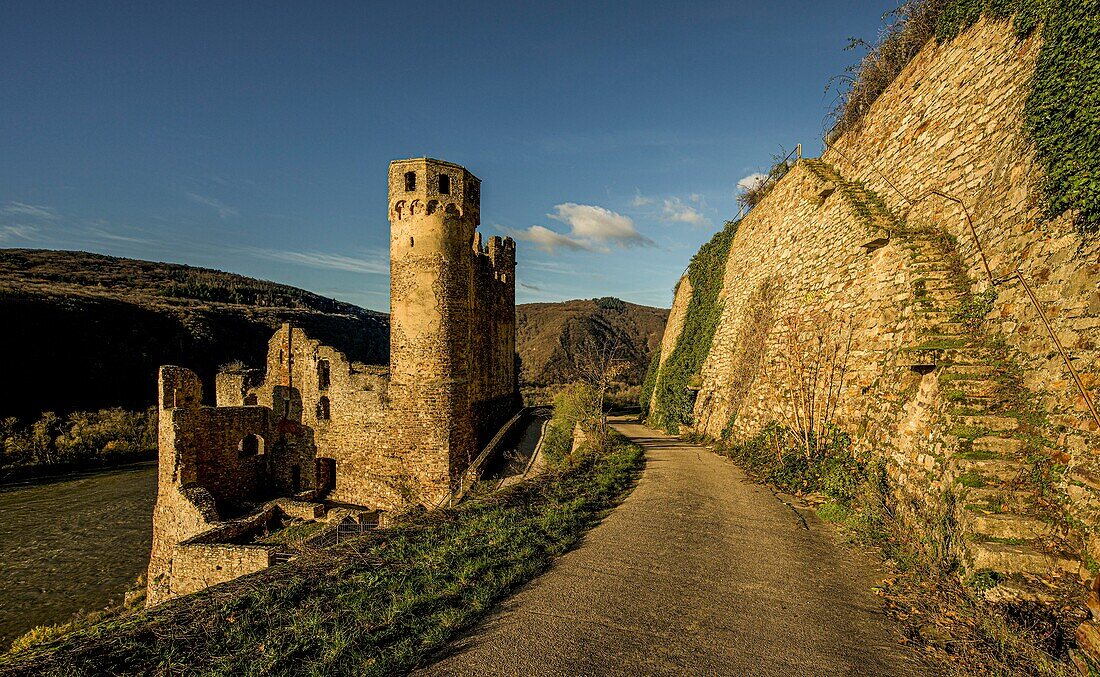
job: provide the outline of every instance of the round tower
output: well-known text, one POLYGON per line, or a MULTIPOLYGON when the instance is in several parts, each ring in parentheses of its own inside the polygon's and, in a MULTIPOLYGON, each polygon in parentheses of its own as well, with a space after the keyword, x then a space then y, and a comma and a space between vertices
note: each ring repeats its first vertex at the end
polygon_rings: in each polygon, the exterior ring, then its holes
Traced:
POLYGON ((391 341, 390 362, 392 383, 420 387, 466 381, 471 283, 473 272, 473 244, 479 220, 480 181, 462 166, 428 158, 391 161, 389 172, 391 295, 391 341))
POLYGON ((391 299, 390 389, 394 409, 402 413, 407 441, 402 448, 406 468, 420 476, 420 484, 433 494, 447 489, 476 453, 470 398, 470 338, 475 266, 474 240, 479 221, 480 181, 460 165, 427 158, 392 161, 389 170, 389 191, 391 299))

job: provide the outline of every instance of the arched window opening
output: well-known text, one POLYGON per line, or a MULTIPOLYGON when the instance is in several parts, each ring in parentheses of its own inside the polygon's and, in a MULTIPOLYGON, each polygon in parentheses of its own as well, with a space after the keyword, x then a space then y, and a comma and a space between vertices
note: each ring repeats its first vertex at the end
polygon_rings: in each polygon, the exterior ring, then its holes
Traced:
POLYGON ((414 247, 414 237, 410 236, 409 241, 409 247, 412 248, 414 247))
POLYGON ((316 418, 319 420, 329 420, 331 415, 329 398, 326 396, 322 396, 319 400, 316 407, 316 418))
POLYGON ((416 173, 412 171, 404 173, 405 191, 412 191, 416 190, 416 173))
POLYGON ((257 405, 257 398, 256 394, 248 394, 244 399, 244 405, 249 406, 253 406, 257 405))
POLYGON ((450 176, 446 174, 440 174, 438 177, 438 193, 445 195, 450 195, 450 176))
POLYGON ((317 366, 318 388, 324 390, 328 388, 330 384, 330 362, 326 359, 318 359, 317 366))
POLYGON ((247 458, 264 454, 264 443, 263 438, 255 434, 248 434, 240 441, 238 445, 239 458, 247 458))

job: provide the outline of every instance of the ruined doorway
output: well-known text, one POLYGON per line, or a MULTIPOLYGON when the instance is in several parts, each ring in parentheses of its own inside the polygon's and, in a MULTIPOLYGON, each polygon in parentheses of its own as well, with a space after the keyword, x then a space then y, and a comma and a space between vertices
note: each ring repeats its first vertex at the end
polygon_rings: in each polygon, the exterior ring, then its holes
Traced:
POLYGON ((318 489, 323 492, 326 492, 336 488, 336 461, 332 458, 321 457, 316 459, 316 480, 318 489))

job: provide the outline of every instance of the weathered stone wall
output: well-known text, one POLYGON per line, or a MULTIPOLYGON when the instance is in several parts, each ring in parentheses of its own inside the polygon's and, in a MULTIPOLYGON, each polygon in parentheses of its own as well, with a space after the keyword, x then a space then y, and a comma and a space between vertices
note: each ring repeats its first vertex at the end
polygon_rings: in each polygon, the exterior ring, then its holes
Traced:
MULTIPOLYGON (((823 157, 847 175, 868 183, 897 213, 907 213, 910 221, 938 223, 954 235, 975 286, 984 288, 990 284, 976 243, 981 243, 994 279, 1022 271, 1095 401, 1100 395, 1100 347, 1095 340, 1100 323, 1100 240, 1079 236, 1071 214, 1046 221, 1035 203, 1042 172, 1024 137, 1022 113, 1040 46, 1038 31, 1023 41, 1017 39, 1010 21, 981 21, 954 41, 926 46, 873 106, 859 127, 839 138, 823 157), (962 199, 973 220, 976 241, 961 207, 941 197, 927 195, 933 189, 962 199)), ((1015 280, 996 285, 998 296, 994 312, 1005 340, 1021 354, 1028 388, 1041 394, 1054 422, 1068 426, 1061 444, 1083 465, 1092 466, 1097 425, 1021 284, 1015 280)))
MULTIPOLYGON (((1019 269, 1034 288, 1048 318, 1095 399, 1100 381, 1100 244, 1077 233, 1071 214, 1045 221, 1035 206, 1041 175, 1022 133, 1021 114, 1039 47, 1038 35, 1019 41, 1009 23, 982 21, 949 43, 927 45, 871 108, 860 125, 834 141, 820 161, 800 161, 740 223, 725 270, 721 321, 701 373, 702 387, 694 406, 694 427, 710 436, 749 436, 771 421, 790 421, 790 383, 784 372, 792 318, 832 317, 838 331, 851 332, 850 371, 834 422, 852 436, 856 449, 885 459, 901 504, 917 510, 934 507, 963 471, 986 461, 982 471, 1000 475, 1009 494, 1020 488, 1021 449, 1031 449, 1068 468, 1062 487, 1070 496, 1069 512, 1090 532, 1100 521, 1095 497, 1096 424, 1019 281, 997 282, 997 300, 980 333, 1008 354, 1009 365, 965 363, 975 356, 1003 352, 971 347, 949 378, 989 372, 1005 376, 1018 365, 1025 391, 1011 395, 1025 407, 1039 399, 1047 423, 967 414, 964 405, 1005 394, 974 391, 996 383, 968 380, 971 391, 951 393, 961 404, 946 401, 939 374, 910 368, 923 360, 912 349, 936 342, 935 331, 966 332, 950 315, 960 298, 951 288, 956 270, 928 252, 940 247, 928 233, 946 230, 973 292, 1019 269), (959 422, 988 428, 978 440, 959 439, 959 422), (962 199, 974 223, 973 234, 960 206, 930 190, 962 199), (980 242, 993 275, 987 274, 976 243, 980 242), (1033 432, 1050 440, 1026 439, 1033 432)), ((998 495, 984 497, 997 507, 960 516, 965 526, 981 532, 969 557, 977 568, 1030 572, 1072 571, 1079 565, 1065 559, 1075 538, 1047 524, 1013 503, 998 495), (1033 540, 1057 530, 1058 549, 1036 555, 1015 542, 1033 540)), ((670 322, 661 353, 669 353, 684 324, 670 322)), ((691 294, 677 294, 671 317, 685 314, 691 294)), ((1100 544, 1093 536, 1087 551, 1100 556, 1100 544)), ((1000 490, 976 488, 974 497, 1000 490)))
POLYGON ((274 549, 263 546, 223 544, 195 544, 187 543, 176 546, 173 556, 172 596, 186 595, 266 568, 271 565, 274 549))
MULTIPOLYGON (((668 318, 660 346, 659 359, 659 367, 664 365, 675 347, 676 341, 683 330, 692 293, 692 287, 689 276, 685 273, 676 285, 673 305, 668 318)), ((650 402, 650 409, 654 404, 661 378, 661 371, 658 369, 650 402)))

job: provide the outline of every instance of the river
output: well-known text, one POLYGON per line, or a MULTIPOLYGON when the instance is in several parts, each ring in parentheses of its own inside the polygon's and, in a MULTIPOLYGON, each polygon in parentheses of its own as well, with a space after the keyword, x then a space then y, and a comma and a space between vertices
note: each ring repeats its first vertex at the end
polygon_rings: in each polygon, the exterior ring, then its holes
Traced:
POLYGON ((62 623, 80 610, 97 610, 120 600, 147 566, 151 543, 151 520, 156 491, 156 464, 151 462, 116 469, 18 485, 0 486, 0 653, 11 640, 37 625, 62 623))

